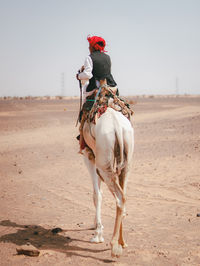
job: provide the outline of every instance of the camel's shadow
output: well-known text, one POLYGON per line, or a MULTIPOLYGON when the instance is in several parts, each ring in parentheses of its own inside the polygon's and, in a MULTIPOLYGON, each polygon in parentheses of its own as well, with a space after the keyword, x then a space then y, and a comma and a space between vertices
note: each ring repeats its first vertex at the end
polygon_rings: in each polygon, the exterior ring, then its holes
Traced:
MULTIPOLYGON (((10 242, 20 246, 29 243, 37 248, 41 250, 52 250, 64 253, 68 256, 77 256, 89 258, 102 261, 105 263, 110 263, 115 261, 112 260, 99 258, 89 255, 80 254, 79 252, 92 253, 101 253, 110 249, 95 249, 82 247, 75 245, 73 245, 73 241, 86 242, 90 243, 90 242, 73 238, 59 234, 52 233, 52 229, 46 229, 40 226, 34 225, 20 225, 15 223, 8 220, 0 221, 0 226, 14 227, 19 228, 16 233, 6 234, 0 237, 0 242, 10 242)), ((91 229, 82 229, 72 230, 70 231, 75 231, 92 230, 91 229)), ((69 232, 70 230, 63 230, 69 232)))

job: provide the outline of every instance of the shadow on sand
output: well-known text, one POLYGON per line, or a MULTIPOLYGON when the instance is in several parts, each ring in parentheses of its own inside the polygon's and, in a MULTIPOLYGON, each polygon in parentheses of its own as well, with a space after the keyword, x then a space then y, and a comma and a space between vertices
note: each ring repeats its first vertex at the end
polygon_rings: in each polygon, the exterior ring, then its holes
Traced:
MULTIPOLYGON (((95 254, 110 250, 108 249, 96 249, 86 248, 75 245, 73 245, 73 241, 89 243, 91 242, 78 239, 71 238, 70 236, 64 236, 60 234, 53 234, 51 229, 46 229, 40 226, 34 225, 20 225, 15 223, 8 220, 4 220, 0 222, 0 226, 4 226, 9 227, 18 228, 17 233, 6 234, 0 237, 0 242, 10 242, 15 244, 19 246, 29 243, 35 247, 40 250, 51 250, 64 253, 68 256, 79 256, 85 258, 90 258, 101 261, 105 263, 109 263, 116 262, 113 260, 97 258, 96 256, 80 254, 79 252, 91 253, 95 254)), ((90 227, 89 229, 63 230, 63 232, 90 230, 92 229, 90 227)))

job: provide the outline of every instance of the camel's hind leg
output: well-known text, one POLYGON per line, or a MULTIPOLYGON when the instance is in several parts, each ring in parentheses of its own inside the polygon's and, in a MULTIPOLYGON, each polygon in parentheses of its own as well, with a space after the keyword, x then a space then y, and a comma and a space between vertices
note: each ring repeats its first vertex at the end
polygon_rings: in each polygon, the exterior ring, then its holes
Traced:
POLYGON ((128 169, 127 164, 124 169, 123 168, 119 176, 119 183, 120 187, 122 190, 123 200, 123 204, 121 209, 120 206, 117 206, 116 214, 116 218, 114 231, 113 236, 111 243, 112 247, 112 256, 116 256, 118 257, 122 252, 122 248, 128 247, 124 240, 123 235, 123 228, 122 221, 125 215, 125 201, 126 189, 127 177, 128 169), (117 243, 118 240, 118 245, 117 243))
POLYGON ((122 247, 123 248, 129 247, 128 246, 125 241, 123 237, 123 226, 121 221, 120 230, 120 234, 118 242, 122 247))
MULTIPOLYGON (((126 193, 126 189, 127 177, 127 165, 124 169, 123 168, 119 177, 119 183, 121 188, 122 188, 124 195, 125 197, 126 193)), ((128 246, 125 242, 123 236, 123 228, 122 223, 121 221, 120 230, 119 241, 118 241, 120 245, 124 248, 126 248, 128 246)), ((124 218, 126 214, 125 208, 124 206, 123 218, 124 218)))
POLYGON ((108 167, 105 171, 103 171, 98 168, 98 170, 101 176, 116 200, 116 217, 113 235, 111 242, 111 255, 114 257, 119 257, 122 253, 122 240, 120 244, 118 239, 121 239, 120 235, 120 229, 124 211, 125 200, 123 191, 118 181, 118 176, 110 169, 109 171, 108 167))
POLYGON ((120 230, 122 222, 123 214, 123 208, 118 206, 116 208, 116 216, 114 229, 113 236, 111 242, 111 255, 114 257, 120 257, 121 254, 122 256, 122 245, 119 241, 120 235, 120 230))
POLYGON ((100 188, 101 181, 99 177, 96 172, 96 168, 94 160, 90 160, 87 156, 84 156, 85 162, 92 178, 93 186, 93 199, 96 211, 95 218, 94 226, 96 230, 95 232, 95 236, 91 239, 91 242, 95 243, 99 243, 104 242, 103 233, 103 226, 101 220, 101 212, 102 194, 100 188))

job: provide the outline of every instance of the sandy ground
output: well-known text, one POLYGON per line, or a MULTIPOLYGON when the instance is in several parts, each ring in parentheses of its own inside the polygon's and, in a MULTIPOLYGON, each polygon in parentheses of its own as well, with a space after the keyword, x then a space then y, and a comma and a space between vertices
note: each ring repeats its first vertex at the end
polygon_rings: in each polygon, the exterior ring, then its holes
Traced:
POLYGON ((128 247, 119 259, 113 259, 110 255, 110 242, 112 235, 115 216, 115 201, 104 183, 102 187, 103 191, 102 217, 104 226, 105 243, 92 245, 89 241, 93 234, 91 229, 94 219, 94 209, 92 197, 92 184, 81 155, 78 154, 78 143, 75 138, 79 132, 75 126, 79 104, 78 100, 35 100, 31 99, 13 100, 0 100, 0 265, 18 266, 27 265, 125 265, 200 265, 200 217, 196 217, 200 209, 200 97, 162 97, 134 98, 135 122, 135 151, 127 191, 127 216, 124 221, 124 232, 128 247), (40 250, 40 257, 30 257, 23 255, 16 255, 16 247, 30 243, 40 250), (64 231, 55 235, 51 233, 51 228, 61 227, 64 231))

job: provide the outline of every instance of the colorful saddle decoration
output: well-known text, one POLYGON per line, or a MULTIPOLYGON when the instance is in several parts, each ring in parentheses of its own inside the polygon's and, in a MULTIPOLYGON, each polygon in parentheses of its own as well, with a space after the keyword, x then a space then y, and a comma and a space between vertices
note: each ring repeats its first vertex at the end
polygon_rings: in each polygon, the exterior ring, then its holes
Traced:
POLYGON ((133 111, 128 103, 120 97, 116 95, 116 91, 113 91, 112 88, 113 87, 103 86, 93 105, 89 113, 87 118, 88 122, 94 122, 92 123, 96 124, 97 119, 106 111, 108 107, 112 108, 115 110, 120 112, 130 120, 130 119, 134 112, 133 111))

